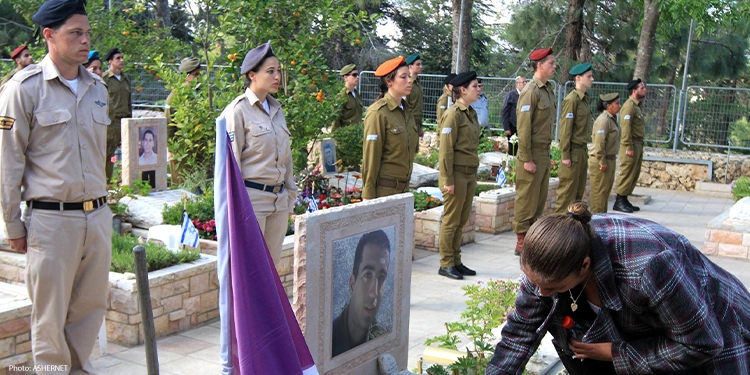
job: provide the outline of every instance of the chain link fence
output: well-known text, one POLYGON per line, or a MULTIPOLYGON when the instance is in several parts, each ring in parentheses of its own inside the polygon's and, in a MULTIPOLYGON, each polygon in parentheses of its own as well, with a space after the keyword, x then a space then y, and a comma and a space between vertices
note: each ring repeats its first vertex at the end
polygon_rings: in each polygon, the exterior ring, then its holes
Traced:
POLYGON ((695 86, 689 86, 686 91, 686 98, 681 120, 682 128, 680 140, 687 145, 714 147, 733 149, 750 150, 750 98, 750 89, 695 86))

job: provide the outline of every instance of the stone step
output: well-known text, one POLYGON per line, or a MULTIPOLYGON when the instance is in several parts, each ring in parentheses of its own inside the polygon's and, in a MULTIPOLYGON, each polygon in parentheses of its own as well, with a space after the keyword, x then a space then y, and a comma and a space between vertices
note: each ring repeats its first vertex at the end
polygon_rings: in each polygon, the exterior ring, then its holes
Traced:
POLYGON ((704 196, 709 196, 725 198, 732 198, 731 185, 727 184, 713 182, 701 181, 696 181, 695 193, 704 196))

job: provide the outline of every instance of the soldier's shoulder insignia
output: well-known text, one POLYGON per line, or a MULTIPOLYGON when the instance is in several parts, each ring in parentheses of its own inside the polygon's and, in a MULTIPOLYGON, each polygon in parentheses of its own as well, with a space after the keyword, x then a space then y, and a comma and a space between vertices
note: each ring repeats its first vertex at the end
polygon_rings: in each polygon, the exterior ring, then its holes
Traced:
POLYGON ((103 108, 107 105, 106 103, 99 100, 96 100, 94 103, 100 107, 103 108))
POLYGON ((10 117, 4 116, 0 116, 0 130, 11 130, 15 122, 15 119, 10 117))

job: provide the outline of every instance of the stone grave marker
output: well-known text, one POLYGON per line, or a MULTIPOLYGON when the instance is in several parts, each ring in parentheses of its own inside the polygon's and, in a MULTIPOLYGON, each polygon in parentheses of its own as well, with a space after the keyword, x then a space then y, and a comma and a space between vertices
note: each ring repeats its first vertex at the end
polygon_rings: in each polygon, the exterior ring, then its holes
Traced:
POLYGON ((123 119, 121 132, 122 140, 122 184, 132 186, 136 180, 147 180, 155 190, 165 190, 167 186, 166 172, 167 164, 167 141, 166 118, 131 118, 123 119))

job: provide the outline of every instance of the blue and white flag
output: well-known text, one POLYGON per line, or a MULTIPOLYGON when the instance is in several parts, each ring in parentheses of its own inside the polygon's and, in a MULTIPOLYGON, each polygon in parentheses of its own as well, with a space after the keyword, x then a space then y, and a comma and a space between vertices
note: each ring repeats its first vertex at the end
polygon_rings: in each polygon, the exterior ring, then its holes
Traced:
POLYGON ((183 218, 181 228, 181 235, 180 244, 182 244, 193 248, 197 248, 199 243, 199 233, 198 231, 188 216, 187 212, 183 211, 183 218))
POLYGON ((307 210, 307 212, 311 213, 317 211, 319 208, 317 204, 317 199, 313 196, 309 198, 308 197, 309 202, 307 210))
POLYGON ((507 180, 506 176, 504 172, 504 168, 501 166, 498 171, 496 177, 496 182, 499 187, 503 187, 507 180))

